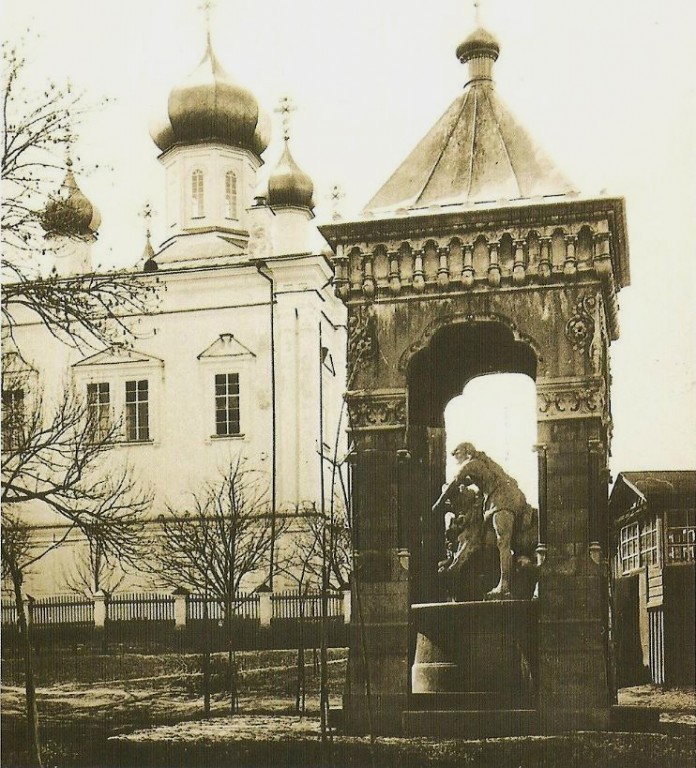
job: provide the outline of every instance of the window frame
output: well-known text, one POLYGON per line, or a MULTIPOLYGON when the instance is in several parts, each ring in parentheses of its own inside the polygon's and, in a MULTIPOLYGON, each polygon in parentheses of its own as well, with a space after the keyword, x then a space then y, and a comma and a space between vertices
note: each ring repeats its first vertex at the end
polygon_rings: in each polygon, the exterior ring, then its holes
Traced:
POLYGON ((202 168, 197 167, 191 171, 190 180, 191 185, 190 190, 191 195, 190 200, 190 207, 191 219, 201 219, 205 218, 205 175, 202 168))
POLYGON ((237 172, 233 169, 229 169, 225 172, 224 193, 224 218, 230 220, 239 221, 239 181, 237 172), (232 182, 230 185, 230 178, 232 182))
POLYGON ((11 385, 2 389, 2 452, 9 452, 21 450, 26 439, 25 430, 27 395, 24 387, 17 385, 11 385))
POLYGON ((124 383, 124 443, 140 443, 151 442, 150 417, 150 387, 148 378, 139 378, 135 379, 127 379, 124 383), (129 395, 133 396, 129 400, 129 395))
POLYGON ((107 438, 112 427, 113 423, 111 388, 111 382, 103 380, 86 382, 86 398, 88 419, 92 422, 92 438, 94 442, 101 442, 107 438), (96 394, 96 401, 92 398, 96 394))
POLYGON ((214 439, 235 438, 243 436, 241 415, 242 411, 241 406, 242 401, 241 392, 241 377, 239 371, 229 371, 213 373, 214 402, 214 422, 215 432, 210 436, 214 439), (232 431, 230 427, 236 423, 236 430, 232 431), (236 420, 230 416, 236 411, 236 420), (223 420, 219 419, 220 414, 224 414, 223 420), (221 426, 225 426, 225 431, 220 431, 221 426), (235 387, 237 392, 233 391, 235 387))

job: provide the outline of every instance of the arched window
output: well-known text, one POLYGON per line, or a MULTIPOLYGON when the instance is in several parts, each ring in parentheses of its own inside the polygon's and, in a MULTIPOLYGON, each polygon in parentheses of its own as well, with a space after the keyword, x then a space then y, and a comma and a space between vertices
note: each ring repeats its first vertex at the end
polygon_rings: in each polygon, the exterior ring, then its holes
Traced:
POLYGON ((202 170, 197 169, 192 172, 191 181, 191 214, 192 218, 200 218, 204 217, 204 176, 202 170))
POLYGON ((225 174, 225 217, 229 219, 238 219, 237 208, 237 178, 235 172, 230 170, 225 174))

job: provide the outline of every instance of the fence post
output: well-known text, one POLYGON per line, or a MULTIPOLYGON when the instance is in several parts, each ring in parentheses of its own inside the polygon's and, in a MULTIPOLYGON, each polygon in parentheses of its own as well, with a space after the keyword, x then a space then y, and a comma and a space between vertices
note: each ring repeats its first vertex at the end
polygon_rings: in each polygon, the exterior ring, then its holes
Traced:
POLYGON ((343 591, 343 605, 344 623, 348 624, 350 623, 352 606, 352 594, 350 589, 348 589, 343 591))
POLYGON ((273 593, 269 591, 263 591, 259 590, 259 611, 260 625, 263 627, 270 627, 273 611, 272 597, 273 593))
POLYGON ((106 623, 106 594, 101 590, 99 590, 93 594, 94 608, 94 623, 96 628, 103 629, 106 623))
POLYGON ((173 591, 174 599, 174 609, 175 627, 177 630, 181 630, 185 629, 187 622, 188 597, 189 593, 185 588, 180 587, 173 591))

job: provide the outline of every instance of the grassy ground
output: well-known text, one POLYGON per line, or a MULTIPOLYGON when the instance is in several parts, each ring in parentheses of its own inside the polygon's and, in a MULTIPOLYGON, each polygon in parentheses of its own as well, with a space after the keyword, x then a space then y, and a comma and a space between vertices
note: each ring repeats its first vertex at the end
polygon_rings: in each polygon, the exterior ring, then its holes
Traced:
MULTIPOLYGON (((212 720, 202 723, 203 703, 200 693, 200 656, 167 654, 153 656, 130 654, 76 658, 72 653, 62 658, 40 659, 37 668, 38 699, 45 764, 62 768, 70 766, 241 765, 319 765, 329 761, 319 742, 318 711, 319 670, 310 651, 307 655, 307 715, 300 719, 295 712, 296 651, 237 652, 236 659, 239 672, 239 714, 230 717, 229 697, 222 692, 212 695, 212 720)), ((580 734, 556 739, 509 739, 480 742, 436 742, 420 739, 380 739, 375 746, 365 739, 335 738, 334 764, 344 766, 476 765, 518 768, 522 765, 557 766, 590 765, 657 768, 691 767, 694 757, 694 737, 623 734, 580 734)), ((21 749, 24 739, 23 693, 20 669, 12 659, 2 666, 2 766, 23 766, 26 762, 21 749)), ((653 686, 622 690, 619 703, 660 705, 668 719, 696 722, 696 705, 693 691, 664 691, 653 686)), ((332 706, 339 706, 345 671, 345 650, 331 649, 329 669, 332 706)), ((213 660, 214 684, 222 688, 225 655, 217 653, 213 660)))

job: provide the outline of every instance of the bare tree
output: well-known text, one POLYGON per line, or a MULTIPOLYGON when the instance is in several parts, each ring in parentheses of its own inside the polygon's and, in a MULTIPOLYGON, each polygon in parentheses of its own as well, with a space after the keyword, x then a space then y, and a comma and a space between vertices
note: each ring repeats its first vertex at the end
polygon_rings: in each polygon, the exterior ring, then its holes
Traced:
POLYGON ((101 541, 103 558, 133 563, 141 553, 142 514, 150 506, 151 496, 139 488, 128 466, 119 467, 105 461, 119 435, 119 425, 115 423, 105 430, 96 430, 88 405, 71 387, 67 387, 52 409, 45 401, 40 388, 29 372, 16 373, 8 364, 3 379, 3 411, 2 494, 3 512, 2 541, 3 577, 11 580, 25 663, 25 679, 29 758, 34 765, 41 765, 30 630, 22 587, 26 573, 45 556, 65 543, 73 531, 79 531, 89 538, 101 541), (55 542, 45 547, 39 547, 32 541, 30 521, 31 512, 49 509, 64 526, 64 532, 55 542))
MULTIPOLYGON (((1 302, 5 333, 11 335, 19 319, 29 314, 34 321, 38 318, 54 336, 73 346, 86 345, 96 348, 118 342, 127 343, 131 329, 129 316, 147 313, 157 292, 157 280, 130 272, 118 271, 59 278, 55 273, 44 277, 36 270, 37 258, 46 248, 45 235, 41 225, 43 213, 65 170, 65 155, 75 126, 91 110, 80 93, 75 94, 68 85, 62 87, 50 81, 39 93, 26 82, 26 62, 18 46, 3 44, 2 166, 1 171, 3 204, 0 223, 3 247, 2 266, 3 289, 1 302)), ((70 211, 64 207, 60 213, 69 219, 70 211)), ((65 233, 73 231, 66 220, 65 233)))
POLYGON ((216 479, 204 484, 200 490, 191 495, 191 510, 182 511, 169 507, 168 514, 161 519, 162 533, 156 544, 153 566, 157 581, 172 587, 184 587, 202 594, 220 605, 229 640, 228 655, 232 712, 236 710, 236 693, 234 689, 234 657, 232 644, 231 621, 238 604, 236 596, 245 578, 267 567, 273 537, 282 535, 283 525, 273 525, 268 500, 268 489, 260 474, 245 467, 243 459, 233 459, 216 479))
POLYGON ((81 595, 91 595, 101 592, 111 594, 117 590, 126 579, 126 573, 118 562, 111 561, 105 557, 103 552, 104 544, 98 539, 88 539, 85 547, 78 552, 73 559, 70 569, 63 573, 64 586, 71 592, 81 595))

